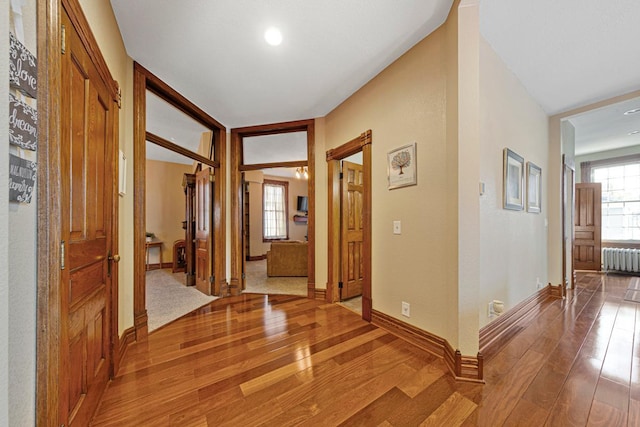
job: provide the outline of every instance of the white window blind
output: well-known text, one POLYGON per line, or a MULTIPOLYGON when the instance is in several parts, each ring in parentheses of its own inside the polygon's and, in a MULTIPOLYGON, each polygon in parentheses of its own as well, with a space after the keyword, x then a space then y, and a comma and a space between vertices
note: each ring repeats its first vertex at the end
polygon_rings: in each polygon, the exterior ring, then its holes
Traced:
POLYGON ((287 188, 286 183, 270 182, 265 181, 263 185, 263 236, 265 240, 278 239, 288 239, 287 224, 287 188))

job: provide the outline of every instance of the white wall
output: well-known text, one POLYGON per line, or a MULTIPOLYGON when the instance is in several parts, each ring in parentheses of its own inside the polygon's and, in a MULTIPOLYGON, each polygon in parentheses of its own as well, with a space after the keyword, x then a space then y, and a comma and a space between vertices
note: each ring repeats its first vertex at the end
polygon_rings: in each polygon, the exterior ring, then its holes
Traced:
MULTIPOLYGON (((36 229, 37 199, 34 192, 31 204, 8 203, 8 231, 6 235, 8 246, 7 265, 8 277, 8 310, 2 312, 8 314, 8 381, 1 384, 8 384, 8 421, 6 425, 35 425, 36 334, 36 229)), ((24 33, 23 43, 33 54, 37 54, 36 33, 36 0, 29 0, 24 2, 22 9, 22 26, 24 33)), ((37 162, 37 153, 12 147, 4 148, 2 168, 8 165, 7 152, 37 162)), ((9 30, 16 31, 20 24, 10 16, 9 30)), ((6 201, 8 198, 4 188, 0 200, 6 201)), ((4 141, 8 141, 8 133, 0 132, 4 141)), ((36 106, 35 100, 27 99, 29 105, 36 106)), ((3 92, 3 99, 7 99, 9 95, 3 92)), ((9 82, 5 74, 3 82, 9 82)), ((8 31, 1 31, 6 37, 8 31)), ((8 180, 2 180, 6 184, 8 180)))
POLYGON ((540 106, 536 104, 518 80, 508 69, 485 40, 481 38, 480 49, 480 133, 481 155, 480 178, 485 184, 485 193, 480 199, 480 231, 481 235, 480 264, 480 283, 478 312, 481 326, 490 321, 487 312, 487 304, 494 299, 503 300, 507 310, 537 291, 536 280, 547 285, 547 230, 545 222, 548 215, 547 200, 547 177, 550 173, 548 159, 549 153, 548 118, 540 106), (525 162, 530 161, 542 168, 542 213, 536 214, 523 211, 503 210, 503 148, 509 148, 525 158, 525 162))
MULTIPOLYGON (((9 208, 8 197, 8 186, 3 184, 0 188, 0 425, 9 426, 9 391, 8 384, 9 362, 9 310, 8 237, 9 222, 8 217, 9 208)), ((8 183, 9 150, 3 148, 0 152, 0 182, 8 183)), ((9 30, 9 6, 7 4, 0 8, 0 34, 8 35, 9 30)), ((0 37, 0 58, 9 58, 9 44, 8 37, 0 37)), ((8 142, 8 120, 2 119, 0 123, 0 140, 8 142)), ((9 78, 8 67, 3 65, 0 69, 0 82, 7 82, 9 78)), ((9 117, 8 102, 0 102, 0 117, 9 117)), ((6 100, 8 96, 8 84, 0 84, 0 99, 6 100)), ((1 62, 6 65, 6 60, 1 62)))

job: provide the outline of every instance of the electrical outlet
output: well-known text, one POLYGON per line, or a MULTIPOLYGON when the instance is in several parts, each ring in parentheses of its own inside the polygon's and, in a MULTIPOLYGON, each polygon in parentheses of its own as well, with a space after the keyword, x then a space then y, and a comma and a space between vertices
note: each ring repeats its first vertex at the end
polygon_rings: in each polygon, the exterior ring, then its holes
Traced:
POLYGON ((410 317, 410 304, 407 302, 402 301, 402 307, 401 314, 406 317, 410 317))
POLYGON ((487 315, 490 317, 494 315, 495 314, 494 312, 493 301, 492 301, 488 303, 488 311, 487 315))

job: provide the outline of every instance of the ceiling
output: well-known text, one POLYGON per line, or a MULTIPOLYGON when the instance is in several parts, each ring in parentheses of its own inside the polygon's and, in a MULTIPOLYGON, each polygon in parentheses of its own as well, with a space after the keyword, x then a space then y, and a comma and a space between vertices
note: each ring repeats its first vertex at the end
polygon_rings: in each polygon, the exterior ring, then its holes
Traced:
MULTIPOLYGON (((637 21, 640 16, 640 0, 480 0, 480 30, 484 37, 548 115, 553 115, 640 89, 640 26, 637 21)), ((624 117, 621 112, 640 107, 640 98, 621 106, 615 105, 572 118, 571 122, 576 128, 576 155, 640 144, 640 134, 629 136, 630 130, 640 130, 640 114, 624 117)))
MULTIPOLYGON (((401 55, 439 26, 446 18, 453 0, 193 0, 186 2, 163 0, 111 0, 128 54, 228 128, 324 116, 401 55), (283 35, 282 45, 273 47, 264 42, 263 33, 270 25, 279 27, 283 35)), ((636 18, 640 16, 640 0, 480 0, 480 32, 542 108, 550 115, 640 89, 640 28, 636 18)), ((602 132, 577 120, 577 133, 589 141, 602 132)), ((155 117, 148 115, 150 126, 155 117)))

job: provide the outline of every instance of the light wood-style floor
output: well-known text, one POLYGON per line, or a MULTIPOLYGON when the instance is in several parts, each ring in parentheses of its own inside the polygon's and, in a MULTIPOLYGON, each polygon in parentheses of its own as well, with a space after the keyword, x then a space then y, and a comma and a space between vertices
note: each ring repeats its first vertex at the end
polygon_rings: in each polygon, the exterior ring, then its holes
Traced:
POLYGON ((529 426, 640 425, 640 312, 637 304, 622 300, 631 278, 608 276, 603 287, 600 275, 581 275, 578 289, 565 300, 548 300, 537 317, 523 321, 521 331, 499 351, 489 356, 485 364, 486 385, 457 382, 447 373, 441 360, 360 319, 358 315, 343 307, 294 296, 249 294, 218 300, 149 335, 148 342, 131 345, 118 375, 106 390, 92 425, 99 426, 238 426, 266 425, 453 426, 529 426))

